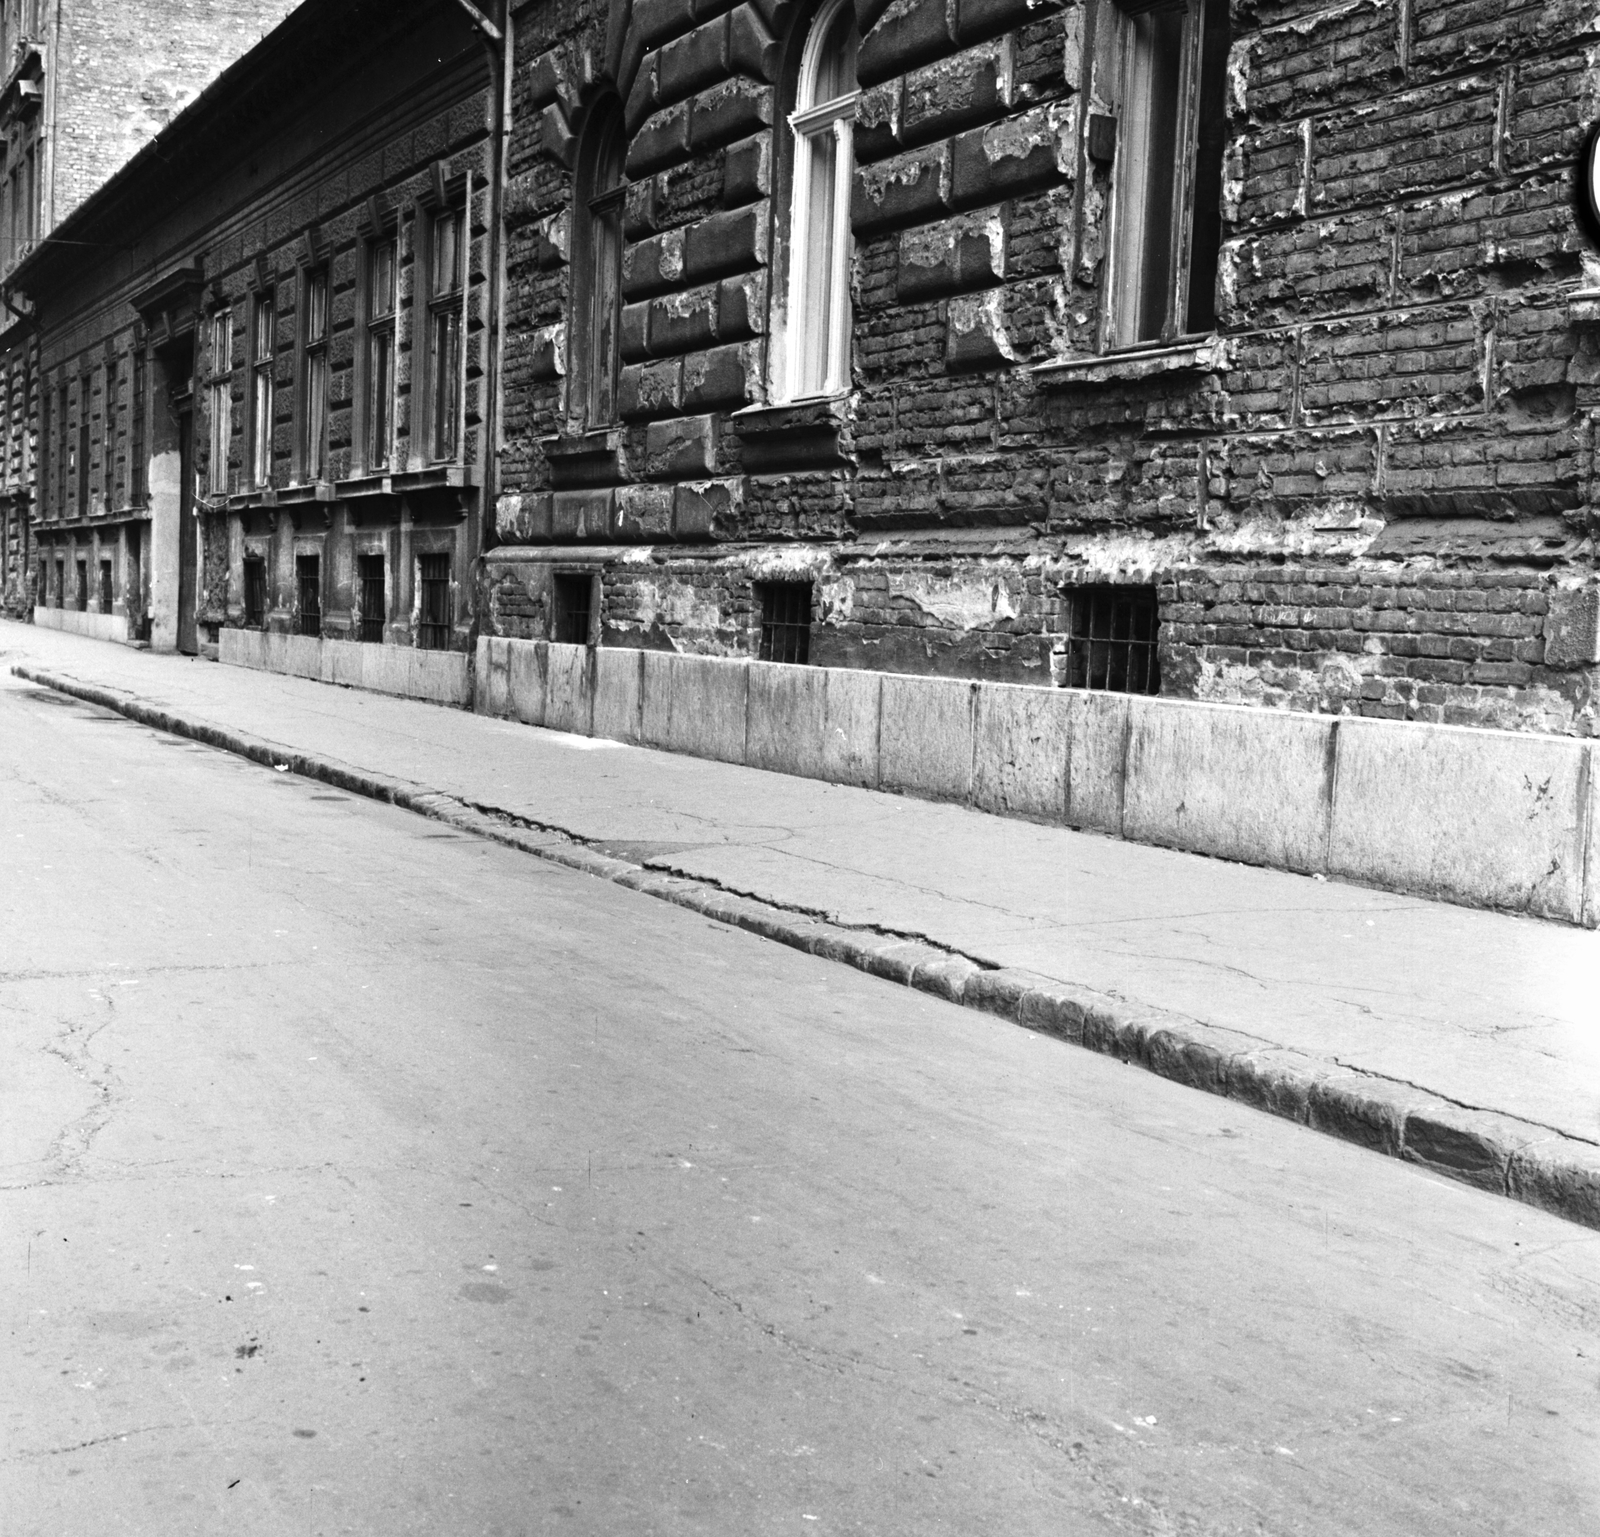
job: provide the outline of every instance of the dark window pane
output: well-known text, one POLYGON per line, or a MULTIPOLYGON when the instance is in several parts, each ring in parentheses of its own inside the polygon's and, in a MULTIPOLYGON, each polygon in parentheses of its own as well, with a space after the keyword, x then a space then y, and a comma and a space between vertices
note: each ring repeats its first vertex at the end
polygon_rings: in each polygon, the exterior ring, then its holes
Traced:
POLYGON ((358 564, 360 613, 359 638, 362 642, 379 643, 383 642, 386 616, 386 582, 384 557, 380 554, 360 556, 358 564))
POLYGON ((449 558, 448 554, 431 554, 419 556, 420 597, 420 619, 418 643, 422 649, 446 650, 450 648, 452 636, 449 558))
POLYGON ((1067 654, 1066 682, 1069 687, 1144 694, 1159 693, 1158 614, 1155 588, 1140 586, 1088 585, 1068 590, 1066 597, 1067 654))
POLYGON ((320 556, 301 556, 296 559, 296 568, 299 606, 298 629, 300 634, 308 636, 320 636, 321 631, 320 580, 320 556))
POLYGON ((586 574, 556 574, 552 580, 552 612, 551 639, 561 644, 586 645, 590 643, 593 594, 593 578, 586 574))
POLYGON ((812 610, 812 583, 773 582, 757 584, 756 591, 761 607, 761 634, 759 660, 802 665, 809 663, 809 644, 812 610))

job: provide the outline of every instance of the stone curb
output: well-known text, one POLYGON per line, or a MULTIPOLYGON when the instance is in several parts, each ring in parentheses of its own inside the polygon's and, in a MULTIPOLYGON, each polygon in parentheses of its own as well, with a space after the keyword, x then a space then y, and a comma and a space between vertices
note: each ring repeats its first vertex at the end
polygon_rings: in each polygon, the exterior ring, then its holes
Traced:
POLYGON ((1600 1229, 1600 1147, 1538 1124, 1460 1104, 1407 1084, 1327 1063, 1293 1049, 1023 970, 990 967, 934 944, 843 926, 710 884, 606 856, 558 829, 528 826, 434 789, 326 759, 198 719, 187 718, 123 692, 17 664, 13 675, 153 727, 422 815, 790 946, 1144 1068, 1161 1077, 1230 1099, 1453 1179, 1524 1202, 1590 1228, 1600 1229))

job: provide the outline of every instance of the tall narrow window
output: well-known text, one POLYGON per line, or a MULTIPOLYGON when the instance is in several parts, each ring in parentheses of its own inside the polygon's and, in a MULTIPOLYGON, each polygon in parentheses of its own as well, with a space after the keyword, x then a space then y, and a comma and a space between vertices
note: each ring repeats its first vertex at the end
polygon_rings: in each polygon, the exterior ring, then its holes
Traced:
POLYGON ((114 602, 113 562, 107 558, 99 562, 99 612, 103 615, 109 615, 113 612, 114 602))
POLYGON ((360 615, 359 620, 359 638, 362 642, 379 643, 383 641, 387 608, 386 601, 385 559, 382 554, 365 554, 358 557, 360 615))
POLYGON ((624 139, 620 104, 613 99, 599 103, 591 112, 579 153, 573 259, 574 299, 572 322, 572 413, 578 427, 591 428, 612 424, 616 414, 616 384, 619 358, 624 139))
POLYGON ((89 589, 88 574, 88 562, 81 558, 75 561, 75 607, 78 612, 86 612, 88 608, 89 589))
POLYGON ((441 210, 433 219, 430 259, 429 338, 429 388, 431 411, 430 452, 433 460, 453 460, 459 451, 464 273, 464 218, 459 210, 441 210))
POLYGON ((586 573, 559 573, 552 577, 551 639, 561 644, 588 645, 591 640, 591 622, 593 607, 594 577, 586 573))
POLYGON ((73 462, 77 514, 81 519, 89 514, 91 506, 91 375, 80 376, 78 388, 78 410, 77 439, 73 462))
POLYGON ((1220 236, 1221 167, 1225 126, 1225 83, 1229 33, 1228 0, 1122 0, 1108 35, 1121 57, 1106 61, 1121 93, 1115 167, 1109 339, 1116 346, 1146 345, 1212 329, 1215 324, 1215 287, 1220 236))
POLYGON ((247 557, 244 562, 244 623, 247 628, 264 629, 266 621, 267 568, 265 560, 261 558, 247 557))
POLYGON ((103 410, 103 425, 102 478, 105 506, 108 511, 117 508, 117 456, 118 425, 121 409, 121 369, 118 360, 107 361, 104 372, 105 390, 103 410))
POLYGON ((308 274, 305 280, 303 326, 304 350, 303 369, 301 461, 304 481, 315 482, 323 478, 326 466, 328 403, 328 359, 329 281, 327 269, 321 269, 308 274))
POLYGON ((370 471, 389 469, 394 450, 394 403, 396 328, 397 240, 390 238, 374 242, 368 252, 367 321, 367 415, 366 468, 370 471))
POLYGON ((426 554, 419 557, 419 590, 420 606, 418 643, 421 649, 449 650, 452 630, 450 607, 450 560, 448 554, 426 554))
POLYGON ((296 557, 297 597, 298 601, 297 630, 302 635, 312 637, 321 636, 321 580, 320 557, 316 555, 296 557))
POLYGON ((813 23, 802 53, 795 108, 788 122, 794 136, 789 230, 789 276, 783 389, 789 400, 840 392, 848 386, 850 318, 849 295, 850 230, 849 213, 853 166, 853 124, 859 92, 856 81, 857 36, 853 10, 847 0, 828 0, 813 23))
POLYGON ((229 488, 229 462, 232 434, 232 379, 233 319, 231 309, 217 312, 212 318, 210 329, 210 382, 208 390, 209 437, 209 491, 214 496, 225 496, 229 488))
POLYGON ((131 388, 131 414, 129 484, 129 500, 132 507, 144 506, 146 469, 145 460, 145 408, 147 365, 143 347, 136 345, 134 354, 131 388))
POLYGON ((255 299, 251 368, 251 483, 257 487, 266 487, 272 484, 275 395, 276 308, 274 295, 268 290, 255 299))

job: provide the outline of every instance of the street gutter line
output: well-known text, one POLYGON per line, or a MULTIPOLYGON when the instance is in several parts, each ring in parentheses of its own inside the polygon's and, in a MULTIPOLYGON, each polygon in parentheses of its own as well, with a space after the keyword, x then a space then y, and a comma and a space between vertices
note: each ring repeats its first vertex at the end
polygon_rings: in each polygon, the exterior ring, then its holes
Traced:
POLYGON ((997 967, 921 938, 847 926, 726 889, 701 878, 664 872, 598 852, 571 833, 467 802, 444 791, 357 768, 155 706, 123 692, 18 663, 12 675, 154 728, 409 811, 801 950, 1136 1065, 1167 1079, 1233 1100, 1458 1181, 1535 1206, 1592 1229, 1600 1229, 1600 1146, 1518 1117, 1466 1107, 1439 1094, 1186 1017, 1021 969, 997 967))

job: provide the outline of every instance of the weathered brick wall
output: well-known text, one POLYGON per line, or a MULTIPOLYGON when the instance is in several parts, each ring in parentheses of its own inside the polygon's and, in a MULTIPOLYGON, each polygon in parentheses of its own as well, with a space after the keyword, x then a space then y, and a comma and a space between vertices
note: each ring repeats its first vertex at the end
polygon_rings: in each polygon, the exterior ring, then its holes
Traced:
POLYGON ((300 0, 118 0, 113 4, 69 0, 59 8, 61 28, 56 83, 56 135, 54 149, 54 217, 61 220, 181 111, 204 87, 293 11, 300 0))
POLYGON ((1063 591, 1079 580, 1149 582, 1162 596, 1163 691, 1288 708, 1363 712, 1557 731, 1594 730, 1596 667, 1580 646, 1546 663, 1546 611, 1593 582, 1593 417, 1600 408, 1600 322, 1571 297, 1600 276, 1572 209, 1572 165, 1600 105, 1597 16, 1575 0, 1234 1, 1215 347, 1180 370, 1053 367, 1096 353, 1106 272, 1111 169, 1086 155, 1084 120, 1113 94, 1095 45, 1102 1, 862 0, 856 145, 853 386, 839 419, 754 423, 731 413, 767 402, 764 316, 781 256, 780 188, 783 46, 804 13, 763 1, 715 16, 674 0, 602 8, 571 1, 524 11, 511 248, 514 293, 501 539, 534 547, 633 546, 606 576, 608 638, 709 650, 749 648, 751 583, 788 546, 818 581, 815 658, 1047 682, 1060 646, 1063 591), (611 443, 574 458, 564 422, 572 143, 594 83, 610 78, 628 103, 628 234, 622 422, 611 443))

